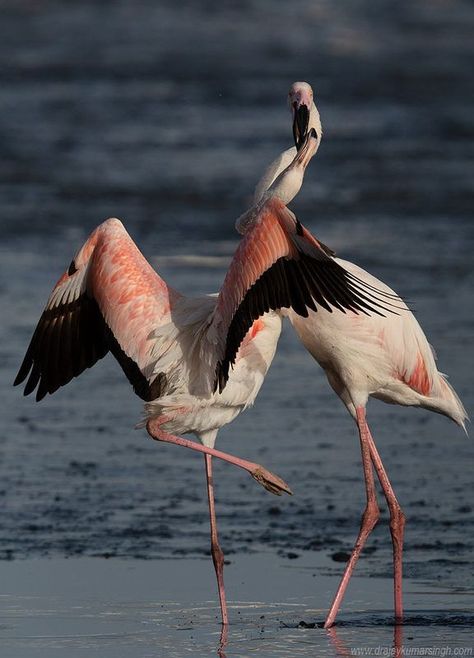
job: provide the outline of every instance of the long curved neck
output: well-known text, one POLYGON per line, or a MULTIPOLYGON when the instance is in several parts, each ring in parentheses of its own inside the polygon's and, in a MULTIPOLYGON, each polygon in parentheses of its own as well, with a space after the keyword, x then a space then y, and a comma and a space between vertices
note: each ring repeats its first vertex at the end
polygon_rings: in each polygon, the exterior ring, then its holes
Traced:
MULTIPOLYGON (((258 203, 274 184, 276 180, 291 164, 294 160, 297 153, 296 147, 293 146, 281 153, 266 170, 264 174, 256 185, 254 196, 254 203, 258 203)), ((317 142, 313 155, 317 152, 322 138, 322 127, 319 112, 313 101, 310 111, 308 127, 308 130, 315 129, 317 142)), ((295 192, 292 198, 299 192, 299 187, 295 192)))
POLYGON ((297 195, 302 185, 306 168, 317 149, 319 144, 319 140, 314 129, 310 129, 304 144, 299 151, 294 150, 294 156, 291 162, 275 177, 273 181, 261 195, 251 208, 238 218, 236 222, 236 228, 241 234, 245 234, 248 229, 257 218, 263 204, 271 198, 279 198, 286 206, 297 195))
POLYGON ((312 158, 315 154, 319 145, 319 141, 314 128, 311 128, 304 144, 296 153, 292 161, 275 179, 261 199, 267 199, 273 197, 277 197, 282 200, 285 205, 291 202, 300 190, 302 185, 306 168, 312 158))
POLYGON ((311 106, 307 132, 314 130, 314 135, 307 139, 305 144, 298 153, 295 146, 283 151, 280 155, 267 169, 255 188, 254 199, 254 204, 236 220, 235 227, 239 233, 244 234, 257 217, 262 204, 272 196, 278 196, 286 205, 297 195, 303 182, 305 170, 311 158, 317 153, 322 137, 322 128, 319 113, 313 101, 311 106))

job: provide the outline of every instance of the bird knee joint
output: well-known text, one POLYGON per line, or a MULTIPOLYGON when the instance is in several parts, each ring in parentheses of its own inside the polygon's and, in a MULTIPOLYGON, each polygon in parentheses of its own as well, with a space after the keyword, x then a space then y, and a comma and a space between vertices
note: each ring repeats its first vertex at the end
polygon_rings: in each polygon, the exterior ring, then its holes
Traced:
POLYGON ((398 532, 403 531, 406 522, 406 518, 404 513, 401 508, 398 506, 391 510, 390 527, 393 532, 398 532))
POLYGON ((362 518, 362 525, 370 524, 373 528, 379 519, 380 513, 377 503, 368 503, 368 504, 364 511, 362 518))
POLYGON ((154 418, 147 421, 146 425, 146 429, 151 438, 155 440, 162 440, 161 437, 164 431, 161 429, 162 425, 166 422, 167 418, 154 418))
POLYGON ((155 438, 155 436, 157 428, 155 426, 157 421, 153 420, 148 420, 146 424, 146 429, 151 438, 155 438))
POLYGON ((211 552, 214 564, 216 569, 222 569, 224 564, 224 554, 222 550, 218 544, 211 544, 211 552))

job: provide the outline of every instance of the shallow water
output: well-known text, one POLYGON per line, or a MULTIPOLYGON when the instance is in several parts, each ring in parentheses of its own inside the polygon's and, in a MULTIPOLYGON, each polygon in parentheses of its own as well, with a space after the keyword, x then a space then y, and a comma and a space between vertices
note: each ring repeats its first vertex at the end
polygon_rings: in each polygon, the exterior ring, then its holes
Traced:
MULTIPOLYGON (((153 559, 208 555, 208 527, 202 459, 177 448, 151 443, 143 432, 132 430, 142 408, 110 357, 39 406, 10 386, 49 291, 89 231, 106 216, 120 216, 148 258, 171 284, 189 295, 218 289, 237 241, 232 222, 244 210, 264 166, 292 140, 285 96, 291 81, 305 78, 314 84, 325 130, 323 144, 293 205, 300 219, 341 256, 363 265, 409 299, 437 352, 441 371, 448 372, 469 413, 474 404, 471 383, 474 320, 472 308, 474 229, 469 213, 472 206, 473 112, 470 90, 473 13, 469 2, 400 2, 395 6, 365 2, 215 3, 145 3, 43 2, 40 7, 26 2, 7 2, 0 26, 0 49, 7 64, 0 72, 0 129, 3 151, 0 166, 0 382, 4 404, 0 432, 0 553, 6 572, 19 566, 14 560, 74 556, 153 559)), ((325 608, 343 567, 336 554, 350 550, 364 502, 358 444, 351 421, 319 371, 287 328, 256 406, 219 434, 218 447, 260 462, 286 479, 295 496, 275 499, 240 472, 216 463, 217 510, 223 547, 228 556, 267 551, 292 567, 301 564, 306 551, 324 558, 318 576, 333 578, 320 607, 325 608)), ((405 565, 407 577, 450 588, 472 584, 474 533, 472 490, 473 443, 443 417, 373 402, 368 409, 373 432, 407 517, 405 565)), ((390 541, 385 512, 358 567, 358 573, 382 577, 390 574, 390 541)), ((438 610, 444 595, 434 589, 438 610)), ((292 629, 299 642, 307 631, 292 629)))
POLYGON ((473 592, 406 582, 407 617, 404 626, 394 630, 391 610, 391 582, 378 578, 354 578, 350 586, 350 598, 336 628, 328 631, 321 628, 328 594, 336 585, 336 579, 319 575, 324 559, 307 553, 301 556, 300 565, 290 564, 270 553, 236 558, 227 568, 230 625, 224 644, 221 640, 211 567, 207 560, 190 559, 155 561, 71 559, 29 560, 0 564, 3 591, 0 636, 3 649, 16 658, 68 655, 72 658, 83 655, 107 657, 150 656, 217 656, 242 658, 252 655, 268 658, 276 656, 335 656, 368 655, 377 648, 381 656, 402 647, 409 651, 423 646, 439 652, 447 647, 467 651, 453 655, 472 655, 473 592))
MULTIPOLYGON (((140 401, 132 396, 117 366, 110 357, 40 405, 9 387, 42 303, 19 296, 11 306, 2 331, 5 414, 2 438, 2 516, 1 555, 7 558, 53 555, 96 555, 149 558, 208 554, 208 535, 204 472, 201 458, 178 448, 152 443, 143 431, 132 430, 140 415, 140 401)), ((283 477, 295 491, 292 497, 273 498, 245 474, 224 464, 216 463, 216 490, 221 534, 226 553, 249 552, 271 546, 283 556, 306 548, 331 554, 349 549, 355 535, 364 499, 358 444, 350 419, 315 366, 287 329, 270 373, 255 406, 221 432, 217 446, 263 464, 283 477)), ((406 568, 408 575, 463 583, 471 571, 473 517, 471 492, 473 446, 456 426, 440 416, 373 402, 368 409, 373 431, 407 516, 406 568)), ((469 409, 469 363, 464 354, 471 344, 467 285, 447 264, 433 294, 431 268, 419 266, 413 279, 403 282, 408 297, 417 299, 420 318, 430 327, 433 343, 438 346, 441 368, 450 372, 451 379, 469 409), (445 294, 454 314, 438 314, 439 298, 445 294), (458 279, 456 298, 448 299, 449 282, 458 279), (456 319, 456 331, 451 331, 453 315, 456 319)), ((382 575, 388 573, 390 544, 385 511, 360 568, 382 575)), ((210 287, 209 279, 222 280, 223 268, 166 266, 166 277, 184 289, 187 281, 210 287)), ((53 276, 40 253, 8 257, 11 263, 27 257, 40 274, 34 297, 43 300, 53 276)), ((456 226, 467 252, 472 237, 469 224, 456 226)), ((402 233, 397 242, 401 254, 409 249, 409 240, 402 233)), ((4 293, 7 298, 19 294, 18 281, 4 293)), ((432 222, 431 231, 442 235, 446 224, 432 222)), ((334 571, 340 572, 341 564, 334 561, 334 571)))

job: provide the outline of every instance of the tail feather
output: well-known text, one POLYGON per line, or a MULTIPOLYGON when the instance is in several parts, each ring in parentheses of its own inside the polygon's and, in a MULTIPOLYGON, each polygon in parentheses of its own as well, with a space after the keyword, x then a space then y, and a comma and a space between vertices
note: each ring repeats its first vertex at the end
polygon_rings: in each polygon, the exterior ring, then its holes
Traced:
POLYGON ((459 397, 454 389, 447 380, 447 376, 438 372, 439 378, 435 385, 435 389, 433 392, 436 396, 436 402, 438 407, 438 411, 449 417, 463 429, 467 435, 467 431, 465 422, 469 421, 469 417, 459 397))

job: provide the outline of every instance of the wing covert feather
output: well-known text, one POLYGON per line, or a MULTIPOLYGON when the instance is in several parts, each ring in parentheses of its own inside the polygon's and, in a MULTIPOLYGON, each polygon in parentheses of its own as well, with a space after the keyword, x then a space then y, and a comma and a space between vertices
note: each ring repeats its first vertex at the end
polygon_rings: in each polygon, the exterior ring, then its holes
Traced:
POLYGON ((118 361, 137 394, 147 401, 158 397, 165 383, 164 374, 153 375, 151 382, 147 376, 147 367, 152 344, 151 333, 156 326, 169 321, 170 307, 180 294, 167 286, 145 259, 119 220, 110 218, 93 232, 54 287, 36 328, 14 383, 18 385, 28 378, 24 391, 25 396, 37 389, 36 399, 40 400, 48 393, 52 393, 89 368, 111 351, 118 361))
MULTIPOLYGON (((209 364, 216 377, 210 386, 223 391, 240 345, 255 320, 266 312, 290 307, 301 316, 307 317, 309 309, 316 310, 320 306, 331 312, 335 309, 382 315, 384 311, 393 313, 391 301, 381 292, 369 288, 338 264, 333 257, 334 253, 307 230, 280 199, 273 197, 262 205, 253 222, 248 227, 237 249, 220 292, 212 320, 207 331, 207 339, 214 349, 207 352, 214 355, 209 364)), ((202 358, 207 358, 202 350, 202 358)))

